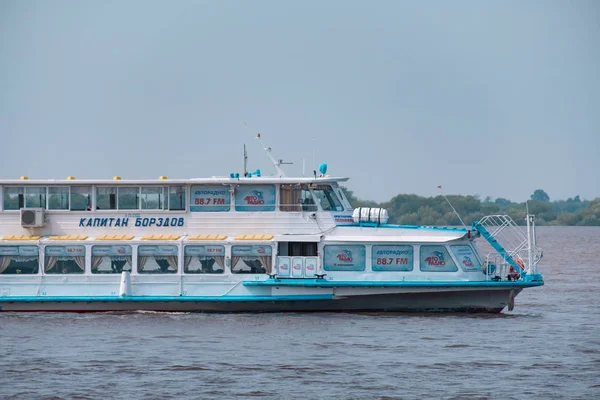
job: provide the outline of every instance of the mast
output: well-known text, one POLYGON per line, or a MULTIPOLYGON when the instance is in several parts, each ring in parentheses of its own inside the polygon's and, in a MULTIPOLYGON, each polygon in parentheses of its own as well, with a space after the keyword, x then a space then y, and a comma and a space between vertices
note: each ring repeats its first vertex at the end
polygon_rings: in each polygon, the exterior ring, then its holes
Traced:
POLYGON ((243 177, 247 176, 247 160, 248 158, 247 153, 246 146, 244 143, 244 167, 243 169, 244 173, 243 177))
POLYGON ((286 177, 285 173, 280 166, 283 164, 291 164, 291 162, 283 162, 283 160, 282 159, 276 160, 271 153, 271 147, 267 148, 264 144, 261 138, 261 134, 259 133, 258 133, 256 138, 259 140, 264 150, 271 161, 276 170, 278 176, 281 177, 286 177))

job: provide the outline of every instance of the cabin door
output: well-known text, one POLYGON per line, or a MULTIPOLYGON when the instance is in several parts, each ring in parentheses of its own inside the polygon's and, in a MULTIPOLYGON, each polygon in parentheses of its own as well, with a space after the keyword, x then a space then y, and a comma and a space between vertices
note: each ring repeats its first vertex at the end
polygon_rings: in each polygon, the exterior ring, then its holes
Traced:
POLYGON ((280 242, 278 246, 277 268, 278 276, 282 278, 314 278, 317 271, 317 242, 280 242))

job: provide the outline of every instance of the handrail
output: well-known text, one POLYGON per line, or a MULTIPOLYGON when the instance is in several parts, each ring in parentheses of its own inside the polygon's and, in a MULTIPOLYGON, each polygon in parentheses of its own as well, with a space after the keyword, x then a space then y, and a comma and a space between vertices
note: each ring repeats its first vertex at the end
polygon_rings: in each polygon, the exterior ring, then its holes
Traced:
POLYGON ((532 281, 541 280, 542 278, 537 269, 537 265, 542 256, 542 250, 536 247, 534 217, 527 214, 527 234, 507 215, 489 215, 472 224, 472 229, 480 233, 496 252, 487 255, 486 260, 488 277, 493 273, 498 277, 507 276, 507 280, 518 279, 532 281), (491 271, 491 265, 498 267, 499 271, 491 271), (498 255, 502 260, 498 264, 498 255), (504 271, 509 267, 509 271, 504 271))

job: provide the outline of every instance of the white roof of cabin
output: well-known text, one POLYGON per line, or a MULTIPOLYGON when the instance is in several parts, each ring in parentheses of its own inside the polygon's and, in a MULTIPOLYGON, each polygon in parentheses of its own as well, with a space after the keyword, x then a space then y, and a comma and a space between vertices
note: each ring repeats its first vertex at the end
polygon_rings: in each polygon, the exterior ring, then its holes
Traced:
POLYGON ((378 242, 407 243, 443 243, 459 239, 465 235, 426 236, 407 235, 405 236, 368 236, 328 236, 324 238, 324 242, 349 242, 372 243, 378 242))
POLYGON ((286 177, 262 176, 260 177, 242 177, 238 178, 222 177, 199 178, 177 179, 120 179, 116 180, 110 179, 46 179, 44 180, 32 179, 23 180, 19 179, 8 179, 0 180, 0 185, 72 185, 170 185, 203 184, 280 184, 309 183, 324 183, 345 182, 350 178, 344 177, 332 177, 328 176, 313 178, 315 177, 286 177))
POLYGON ((330 242, 338 241, 351 242, 404 242, 409 243, 432 242, 441 243, 461 239, 467 235, 467 229, 458 228, 425 227, 421 226, 410 227, 402 226, 367 227, 347 226, 338 226, 334 232, 326 235, 323 241, 330 242))

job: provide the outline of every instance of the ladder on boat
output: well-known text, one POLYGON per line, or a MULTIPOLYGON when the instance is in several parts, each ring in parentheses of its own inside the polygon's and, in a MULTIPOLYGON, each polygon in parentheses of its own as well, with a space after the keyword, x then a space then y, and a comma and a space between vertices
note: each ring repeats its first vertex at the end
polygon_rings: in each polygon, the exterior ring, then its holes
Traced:
POLYGON ((507 215, 489 215, 472 224, 472 229, 477 231, 488 242, 495 252, 487 255, 485 264, 488 269, 487 274, 502 278, 504 275, 509 279, 517 279, 529 281, 541 280, 537 266, 543 255, 542 249, 538 248, 536 244, 535 225, 535 219, 533 215, 527 215, 527 228, 526 232, 507 215))

